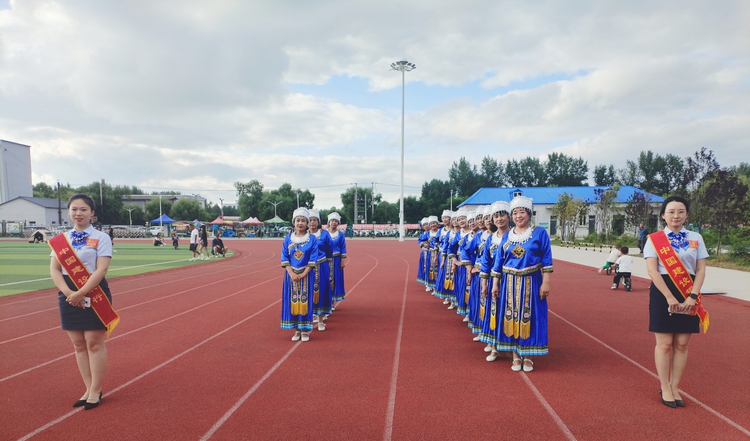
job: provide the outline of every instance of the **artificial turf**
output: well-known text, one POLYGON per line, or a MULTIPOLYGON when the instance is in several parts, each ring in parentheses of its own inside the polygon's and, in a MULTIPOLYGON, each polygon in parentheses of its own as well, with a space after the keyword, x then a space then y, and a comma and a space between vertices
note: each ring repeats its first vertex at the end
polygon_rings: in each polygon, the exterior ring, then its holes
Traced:
MULTIPOLYGON (((32 244, 25 241, 0 241, 0 297, 44 289, 54 288, 49 271, 51 249, 46 243, 32 244)), ((115 242, 113 256, 107 276, 107 279, 197 264, 205 261, 188 261, 192 256, 187 247, 181 247, 177 250, 170 246, 158 247, 148 244, 120 242, 115 242)))

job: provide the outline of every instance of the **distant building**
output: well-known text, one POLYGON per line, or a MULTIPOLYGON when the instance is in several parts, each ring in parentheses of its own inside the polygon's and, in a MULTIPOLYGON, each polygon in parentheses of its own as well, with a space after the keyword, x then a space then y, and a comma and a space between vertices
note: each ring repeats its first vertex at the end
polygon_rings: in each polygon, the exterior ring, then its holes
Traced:
MULTIPOLYGON (((58 211, 58 199, 53 199, 30 197, 18 197, 0 205, 0 221, 24 223, 26 227, 39 226, 59 226, 58 211)), ((62 226, 72 225, 67 211, 67 205, 65 201, 60 201, 60 213, 62 217, 62 226)))
MULTIPOLYGON (((573 186, 569 187, 519 187, 481 188, 461 204, 458 208, 471 210, 481 205, 489 205, 496 201, 503 201, 510 202, 517 194, 532 198, 535 211, 532 218, 532 223, 546 229, 553 236, 557 235, 557 217, 552 215, 552 209, 562 193, 571 194, 574 198, 583 200, 590 204, 588 214, 575 229, 575 238, 582 238, 591 233, 602 231, 602 226, 596 224, 596 209, 594 205, 597 201, 597 195, 596 190, 608 190, 608 186, 573 186)), ((656 217, 663 198, 631 186, 621 186, 614 201, 615 211, 612 221, 613 225, 612 233, 621 234, 626 231, 631 235, 635 233, 634 226, 626 224, 623 211, 627 201, 637 192, 650 196, 653 210, 651 219, 648 228, 653 232, 657 226, 656 217)))
POLYGON ((30 146, 16 143, 0 139, 0 204, 19 197, 33 197, 33 189, 31 171, 30 146))
MULTIPOLYGON (((153 199, 159 200, 159 195, 122 195, 121 200, 124 206, 138 206, 145 214, 146 210, 146 204, 153 199)), ((162 197, 162 202, 164 203, 168 202, 173 204, 181 199, 192 199, 198 201, 203 207, 207 199, 199 195, 191 194, 181 194, 177 195, 165 194, 162 197)))

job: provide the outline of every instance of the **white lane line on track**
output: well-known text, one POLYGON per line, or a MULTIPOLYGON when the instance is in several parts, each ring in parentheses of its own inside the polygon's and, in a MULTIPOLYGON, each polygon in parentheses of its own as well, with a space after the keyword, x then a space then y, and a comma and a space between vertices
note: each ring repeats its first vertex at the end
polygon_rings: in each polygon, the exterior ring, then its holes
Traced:
POLYGON ((232 415, 280 366, 299 346, 302 342, 298 342, 267 371, 261 379, 236 402, 214 425, 213 427, 200 438, 201 441, 208 440, 232 415))
MULTIPOLYGON (((301 342, 298 342, 257 382, 256 382, 254 386, 229 409, 201 438, 201 441, 208 440, 241 406, 278 368, 296 349, 301 342)), ((349 290, 349 294, 351 297, 352 292, 371 273, 376 269, 379 264, 379 260, 372 255, 366 254, 375 260, 375 265, 349 290)))
POLYGON ((383 437, 384 441, 390 441, 392 437, 394 415, 398 375, 400 359, 400 355, 404 321, 406 304, 406 297, 408 289, 410 265, 408 261, 402 258, 406 263, 406 271, 400 316, 396 341, 389 394, 384 433, 383 437))
MULTIPOLYGON (((622 353, 607 344, 566 319, 550 310, 549 312, 557 317, 561 320, 590 338, 629 362, 642 370, 654 378, 658 380, 658 375, 654 373, 634 360, 622 353)), ((750 431, 697 399, 681 389, 680 390, 680 394, 685 396, 696 403, 710 413, 716 416, 723 421, 739 430, 747 436, 750 436, 750 431)))
MULTIPOLYGON (((262 285, 279 279, 281 277, 276 277, 228 295, 205 303, 177 314, 141 327, 108 339, 107 341, 112 341, 129 335, 154 326, 165 322, 215 303, 229 298, 262 285)), ((0 383, 29 372, 74 355, 74 352, 72 352, 16 373, 0 379, 0 383)))
MULTIPOLYGON (((111 390, 108 395, 113 394, 125 388, 178 359, 218 337, 251 319, 280 302, 280 300, 276 300, 264 308, 229 327, 200 342, 177 355, 165 361, 151 369, 111 390)), ((24 441, 66 419, 82 409, 79 408, 64 415, 40 427, 19 439, 19 441, 24 441)), ((231 295, 234 295, 246 290, 242 290, 231 295)))
MULTIPOLYGON (((246 276, 260 272, 263 272, 276 267, 274 266, 250 272, 241 274, 236 276, 227 278, 197 287, 194 287, 184 291, 166 296, 153 299, 123 308, 117 308, 121 311, 156 301, 162 300, 176 295, 180 295, 194 290, 200 288, 246 276)), ((0 319, 1 322, 22 318, 58 309, 57 307, 53 307, 16 316, 0 319)), ((147 290, 152 291, 154 287, 161 285, 174 283, 174 281, 169 281, 161 284, 148 286, 134 290, 122 292, 123 293, 113 294, 113 298, 118 295, 135 291, 142 291, 147 290)), ((199 277, 204 277, 207 275, 202 273, 199 277)), ((182 279, 179 281, 183 281, 186 279, 182 279)))
POLYGON ((575 441, 576 439, 572 433, 552 407, 544 398, 540 391, 535 386, 524 372, 520 372, 523 379, 550 416, 556 424, 565 435, 568 440, 575 441))

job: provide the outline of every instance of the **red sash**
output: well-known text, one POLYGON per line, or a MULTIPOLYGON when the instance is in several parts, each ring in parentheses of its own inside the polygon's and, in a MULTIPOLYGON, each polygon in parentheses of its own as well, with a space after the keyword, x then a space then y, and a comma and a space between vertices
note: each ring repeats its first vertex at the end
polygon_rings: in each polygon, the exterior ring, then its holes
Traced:
MULTIPOLYGON (((666 270, 670 278, 683 297, 683 301, 689 297, 693 287, 693 281, 683 263, 671 245, 666 233, 662 230, 649 235, 648 237, 652 242, 656 250, 658 258, 666 270)), ((709 325, 709 314, 703 307, 701 303, 702 296, 699 292, 693 314, 697 314, 705 334, 709 325)))
MULTIPOLYGON (((75 252, 69 242, 65 234, 60 234, 47 241, 53 251, 56 258, 62 267, 79 290, 83 287, 90 277, 90 273, 75 252)), ((99 318, 105 326, 107 330, 107 337, 112 332, 119 322, 120 318, 116 311, 113 308, 106 295, 100 286, 97 286, 85 296, 91 299, 91 306, 99 318)), ((94 239, 88 239, 90 242, 94 239)))

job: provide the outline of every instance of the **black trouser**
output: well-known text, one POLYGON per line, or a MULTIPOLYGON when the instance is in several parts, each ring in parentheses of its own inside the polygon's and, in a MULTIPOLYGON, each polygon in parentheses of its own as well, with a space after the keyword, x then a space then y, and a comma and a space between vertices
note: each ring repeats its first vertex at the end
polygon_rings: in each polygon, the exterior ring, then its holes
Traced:
POLYGON ((638 240, 637 243, 638 248, 639 247, 641 255, 642 253, 643 255, 644 248, 646 241, 647 240, 638 240))
POLYGON ((630 272, 617 272, 615 276, 614 277, 613 282, 614 284, 619 286, 620 279, 623 277, 630 278, 631 274, 630 272))

